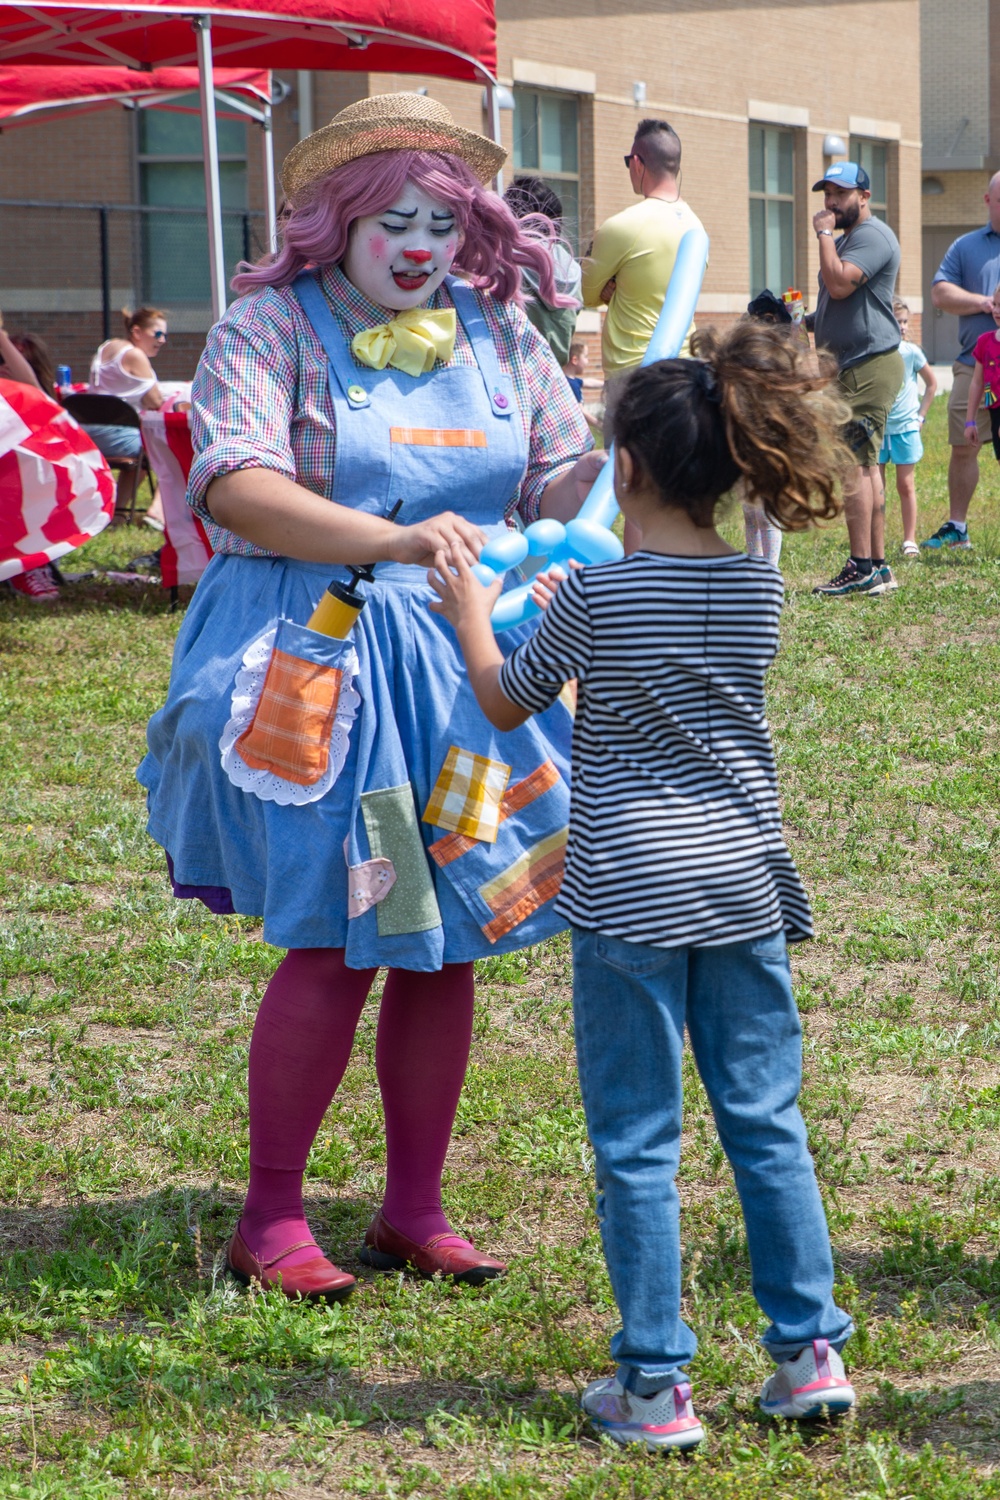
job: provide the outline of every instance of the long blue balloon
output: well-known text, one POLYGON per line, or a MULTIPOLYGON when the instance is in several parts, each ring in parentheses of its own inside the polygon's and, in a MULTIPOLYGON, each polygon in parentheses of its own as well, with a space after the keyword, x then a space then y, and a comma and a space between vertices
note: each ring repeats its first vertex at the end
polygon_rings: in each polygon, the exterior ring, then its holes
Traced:
MULTIPOLYGON (((699 226, 688 230, 681 239, 663 306, 640 366, 645 366, 662 359, 676 358, 690 330, 708 259, 709 239, 704 229, 699 226)), ((612 444, 611 455, 601 471, 579 513, 579 517, 610 528, 619 512, 613 485, 614 449, 612 444)))
MULTIPOLYGON (((534 523, 537 528, 548 528, 545 537, 539 536, 536 548, 532 525, 524 532, 529 544, 524 551, 547 554, 547 565, 566 568, 571 557, 584 563, 623 555, 620 544, 610 531, 618 511, 613 484, 614 446, 608 461, 602 468, 576 520, 589 523, 575 534, 572 521, 567 529, 552 521, 534 523), (553 528, 558 528, 562 536, 554 547, 553 528)), ((681 239, 661 312, 641 364, 678 356, 692 322, 708 259, 709 239, 701 226, 689 229, 681 239)), ((540 613, 531 596, 530 582, 500 595, 492 614, 493 629, 498 633, 522 623, 540 613)), ((486 585, 512 564, 500 538, 494 555, 488 543, 476 571, 486 585)))

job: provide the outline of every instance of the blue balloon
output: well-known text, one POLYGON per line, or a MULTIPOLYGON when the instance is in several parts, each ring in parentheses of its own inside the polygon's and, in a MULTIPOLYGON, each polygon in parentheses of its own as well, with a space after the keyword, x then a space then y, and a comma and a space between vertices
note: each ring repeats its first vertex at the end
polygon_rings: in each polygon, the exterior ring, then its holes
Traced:
POLYGON ((528 554, 534 557, 547 556, 564 541, 565 529, 561 523, 553 519, 540 519, 527 527, 525 534, 528 544, 528 554))
MULTIPOLYGON (((584 564, 615 560, 623 555, 623 547, 610 529, 618 513, 613 481, 614 445, 576 518, 563 527, 559 522, 546 518, 527 527, 523 539, 527 544, 515 563, 504 563, 505 549, 487 554, 493 543, 483 550, 484 572, 494 576, 512 566, 518 566, 527 555, 547 558, 546 567, 567 572, 570 559, 584 564)), ((681 239, 661 312, 641 365, 678 356, 691 325, 707 262, 710 241, 701 226, 689 229, 681 239)), ((490 617, 496 634, 510 629, 541 613, 531 597, 531 583, 523 584, 501 595, 490 617)), ((499 538, 501 549, 505 548, 508 538, 499 538)))
POLYGON ((491 538, 482 550, 479 561, 497 574, 505 572, 520 565, 528 554, 529 544, 524 534, 516 531, 508 531, 502 535, 491 538))

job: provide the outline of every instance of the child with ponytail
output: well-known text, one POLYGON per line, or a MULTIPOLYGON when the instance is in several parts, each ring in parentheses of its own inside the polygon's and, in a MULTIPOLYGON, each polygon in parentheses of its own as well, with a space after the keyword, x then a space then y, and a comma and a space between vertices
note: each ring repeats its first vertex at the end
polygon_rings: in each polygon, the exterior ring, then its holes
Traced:
POLYGON ((597 1208, 609 1273, 623 1325, 610 1344, 618 1372, 587 1387, 581 1403, 595 1426, 617 1442, 691 1448, 703 1438, 684 1370, 697 1342, 680 1315, 682 1285, 677 1174, 682 1116, 682 1051, 685 1025, 741 1199, 757 1302, 769 1322, 762 1344, 778 1365, 760 1395, 764 1412, 789 1418, 843 1412, 855 1401, 839 1354, 853 1327, 835 1301, 829 1235, 797 1100, 801 1077, 801 1036, 785 945, 811 936, 810 906, 782 836, 773 751, 765 715, 764 676, 777 650, 783 583, 775 567, 732 549, 715 528, 721 502, 743 476, 771 523, 795 532, 839 513, 838 483, 852 463, 838 436, 845 415, 830 383, 837 372, 774 329, 749 323, 694 334, 691 359, 665 360, 630 374, 614 414, 615 485, 622 512, 643 534, 640 549, 622 560, 540 580, 539 598, 549 606, 536 634, 504 660, 488 619, 498 587, 482 589, 460 552, 439 553, 430 580, 458 636, 481 709, 498 729, 511 730, 552 704, 566 681, 578 680, 571 813, 564 879, 556 908, 572 926, 576 1042, 583 1102, 596 1160, 597 1208))

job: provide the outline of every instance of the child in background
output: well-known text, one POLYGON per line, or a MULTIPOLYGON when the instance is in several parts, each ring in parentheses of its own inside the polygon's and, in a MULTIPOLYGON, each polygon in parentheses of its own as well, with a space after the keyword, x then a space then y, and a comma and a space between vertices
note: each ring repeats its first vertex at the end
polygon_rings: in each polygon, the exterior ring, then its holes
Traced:
POLYGON ((583 383, 589 363, 589 354, 586 344, 581 340, 573 340, 570 345, 568 360, 562 368, 578 402, 583 403, 583 383))
MULTIPOLYGON (((761 557, 777 568, 780 562, 782 535, 780 529, 770 523, 762 508, 749 497, 746 484, 739 485, 744 522, 745 550, 748 556, 761 557)), ((747 316, 763 324, 780 327, 790 339, 798 337, 808 347, 808 337, 800 325, 794 326, 791 314, 783 299, 766 289, 747 305, 747 316)))
POLYGON ((552 704, 566 681, 578 679, 572 801, 564 877, 556 908, 572 926, 575 1030, 581 1088, 597 1174, 597 1210, 610 1277, 623 1325, 610 1344, 618 1372, 588 1386, 581 1403, 596 1428, 617 1442, 687 1449, 703 1439, 684 1369, 696 1351, 696 1338, 680 1316, 682 1281, 677 1188, 682 1111, 682 1054, 685 1025, 741 1199, 757 1301, 770 1323, 762 1342, 778 1367, 762 1388, 761 1407, 772 1416, 805 1417, 845 1411, 855 1401, 839 1353, 853 1326, 833 1299, 833 1268, 827 1225, 799 1108, 802 1042, 785 945, 811 935, 810 906, 782 836, 773 751, 765 715, 764 676, 777 650, 783 583, 775 568, 733 550, 715 529, 719 504, 742 476, 770 519, 795 532, 839 513, 835 484, 853 462, 838 436, 842 420, 830 361, 792 343, 782 331, 748 322, 694 333, 691 359, 667 360, 630 372, 614 412, 615 488, 623 514, 641 534, 640 550, 619 561, 540 578, 536 597, 549 606, 536 633, 505 660, 488 618, 501 584, 484 590, 460 556, 439 553, 429 580, 458 636, 480 708, 495 727, 509 731, 552 704))
MULTIPOLYGON (((989 414, 994 454, 1000 462, 1000 338, 996 331, 987 331, 978 338, 973 349, 975 367, 969 391, 965 435, 968 442, 978 447, 979 437, 976 416, 981 403, 985 406, 989 414)), ((992 311, 995 322, 1000 326, 1000 284, 993 292, 992 311)))
POLYGON ((891 461, 896 467, 896 487, 900 502, 904 535, 902 550, 904 558, 917 558, 920 550, 916 540, 916 517, 915 466, 924 455, 920 431, 938 387, 936 378, 922 349, 907 340, 909 309, 905 301, 895 297, 893 311, 902 335, 900 349, 905 371, 904 383, 889 414, 879 458, 880 470, 884 492, 886 464, 891 461), (926 387, 921 398, 917 382, 918 375, 926 387))

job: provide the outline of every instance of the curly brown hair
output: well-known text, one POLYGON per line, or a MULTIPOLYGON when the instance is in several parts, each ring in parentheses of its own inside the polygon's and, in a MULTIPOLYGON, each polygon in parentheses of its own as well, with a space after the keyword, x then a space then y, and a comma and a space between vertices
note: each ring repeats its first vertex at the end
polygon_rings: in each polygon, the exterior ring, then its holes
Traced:
POLYGON ((722 331, 707 327, 691 336, 691 358, 660 361, 630 373, 613 413, 614 437, 662 493, 665 503, 685 510, 699 526, 713 526, 720 500, 744 477, 754 500, 783 531, 799 531, 837 516, 843 506, 839 490, 855 462, 841 435, 850 411, 835 392, 836 363, 824 353, 814 352, 780 328, 746 320, 722 331))

